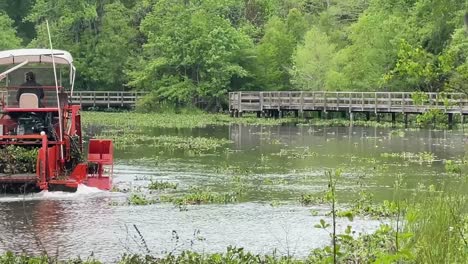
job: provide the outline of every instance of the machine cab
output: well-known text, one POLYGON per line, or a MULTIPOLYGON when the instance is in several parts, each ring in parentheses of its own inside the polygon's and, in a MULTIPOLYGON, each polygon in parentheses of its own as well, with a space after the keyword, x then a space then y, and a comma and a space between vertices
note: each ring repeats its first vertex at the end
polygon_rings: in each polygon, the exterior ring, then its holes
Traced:
POLYGON ((105 190, 109 190, 112 184, 113 162, 113 146, 111 140, 90 140, 88 151, 88 160, 84 161, 81 123, 80 106, 69 103, 68 95, 73 95, 75 73, 72 56, 67 51, 40 49, 20 49, 0 52, 0 88, 3 94, 0 106, 0 155, 11 157, 11 160, 0 162, 0 185, 15 186, 22 190, 24 186, 32 186, 38 190, 64 190, 75 191, 79 184, 83 184, 105 190), (13 155, 14 151, 19 151, 28 157, 32 155, 36 159, 26 161, 13 155), (71 87, 65 91, 64 86, 71 87))
POLYGON ((0 136, 5 135, 23 135, 40 134, 43 130, 52 138, 54 134, 58 135, 59 131, 58 125, 60 116, 59 110, 68 108, 68 94, 63 85, 71 87, 70 91, 73 90, 75 70, 72 57, 68 52, 59 50, 33 49, 20 49, 0 52, 0 72, 3 72, 0 78, 0 109, 3 113, 3 117, 0 120, 0 136), (55 62, 56 70, 53 69, 53 62, 55 62))

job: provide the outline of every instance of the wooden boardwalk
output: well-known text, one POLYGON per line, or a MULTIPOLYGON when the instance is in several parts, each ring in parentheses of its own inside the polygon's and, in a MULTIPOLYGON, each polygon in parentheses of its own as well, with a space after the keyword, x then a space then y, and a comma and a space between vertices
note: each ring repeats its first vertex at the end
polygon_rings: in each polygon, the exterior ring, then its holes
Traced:
MULTIPOLYGON (((84 107, 89 107, 112 108, 112 107, 119 108, 134 108, 137 101, 149 92, 142 92, 130 91, 126 92, 108 91, 75 91, 71 99, 74 104, 78 104, 84 107)), ((6 91, 0 91, 0 98, 6 97, 6 91)))
POLYGON ((404 92, 331 92, 319 91, 315 92, 297 91, 286 91, 284 92, 233 92, 229 93, 229 110, 233 116, 237 116, 247 112, 255 112, 259 115, 281 115, 285 112, 295 112, 296 114, 308 111, 333 112, 355 113, 359 112, 370 113, 387 113, 420 114, 432 109, 438 109, 450 115, 456 114, 468 115, 468 98, 465 94, 457 93, 449 93, 445 94, 433 93, 427 93, 428 97, 426 102, 421 105, 416 104, 412 97, 412 93, 404 92))

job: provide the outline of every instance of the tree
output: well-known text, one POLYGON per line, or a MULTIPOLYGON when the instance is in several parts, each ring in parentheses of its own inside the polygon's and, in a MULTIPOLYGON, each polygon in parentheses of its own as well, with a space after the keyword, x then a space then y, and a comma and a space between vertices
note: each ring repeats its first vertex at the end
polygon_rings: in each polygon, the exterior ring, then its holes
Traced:
POLYGON ((352 44, 339 51, 334 59, 333 71, 339 74, 332 74, 329 81, 330 85, 330 89, 339 90, 357 90, 364 91, 368 90, 372 91, 378 89, 381 85, 383 77, 394 65, 397 57, 398 49, 398 41, 404 29, 404 19, 397 15, 389 15, 382 12, 367 12, 361 16, 357 22, 350 27, 351 32, 349 37, 352 44), (344 85, 344 87, 337 87, 332 84, 337 84, 344 85), (334 78, 340 78, 340 80, 332 79, 334 78))
POLYGON ((131 77, 130 85, 134 86, 140 89, 152 90, 159 100, 165 99, 177 102, 192 102, 199 97, 210 97, 217 101, 229 91, 232 80, 247 77, 248 73, 242 64, 246 52, 251 48, 252 44, 247 36, 233 27, 228 19, 220 14, 219 9, 223 3, 213 2, 195 2, 165 0, 156 3, 151 13, 146 16, 142 23, 141 29, 148 39, 137 67, 129 72, 131 77))
POLYGON ((7 49, 16 48, 20 46, 21 44, 21 40, 17 37, 16 32, 16 31, 13 26, 13 21, 6 15, 0 12, 0 50, 7 49))
POLYGON ((458 28, 454 33, 451 40, 450 44, 444 52, 445 63, 446 67, 450 69, 450 74, 448 80, 446 84, 446 89, 450 91, 459 92, 464 93, 468 95, 468 82, 467 84, 468 76, 468 35, 462 28, 458 28))
POLYGON ((35 37, 35 33, 34 24, 28 21, 24 20, 30 11, 33 4, 34 0, 20 0, 22 1, 14 0, 2 0, 0 3, 0 10, 4 10, 5 13, 14 21, 13 25, 17 30, 17 34, 22 40, 24 44, 28 43, 35 37))
POLYGON ((255 73, 257 88, 261 90, 281 90, 290 89, 290 72, 292 68, 292 56, 295 48, 298 42, 302 41, 303 35, 308 30, 308 25, 302 13, 297 9, 294 8, 289 10, 289 13, 285 20, 275 16, 269 20, 265 27, 265 33, 256 49, 257 56, 255 73))
POLYGON ((426 51, 421 47, 414 47, 404 40, 402 40, 398 54, 398 60, 394 69, 387 74, 386 79, 397 78, 402 80, 413 90, 420 90, 426 92, 437 92, 442 91, 444 80, 450 70, 451 66, 445 67, 445 56, 436 56, 426 51))
POLYGON ((331 44, 328 36, 315 27, 307 32, 304 43, 299 45, 293 57, 294 64, 294 68, 292 72, 293 76, 293 80, 292 81, 299 90, 326 90, 326 78, 329 71, 335 50, 335 45, 331 44))
POLYGON ((63 0, 55 1, 37 0, 27 19, 36 24, 37 37, 29 44, 30 48, 49 47, 48 37, 45 20, 49 21, 54 48, 68 50, 74 57, 78 72, 77 81, 77 87, 84 89, 90 89, 121 90, 123 85, 127 80, 124 70, 132 52, 136 49, 135 39, 137 34, 133 20, 133 12, 118 1, 76 0, 63 0))
POLYGON ((104 6, 104 10, 100 24, 100 33, 93 41, 92 46, 86 49, 89 51, 93 50, 93 52, 89 52, 85 54, 87 67, 82 68, 82 73, 88 80, 96 85, 94 89, 102 88, 105 89, 118 89, 128 81, 125 72, 125 68, 127 67, 127 63, 133 52, 137 47, 135 43, 135 39, 137 35, 137 31, 132 25, 133 14, 123 4, 116 2, 104 6))

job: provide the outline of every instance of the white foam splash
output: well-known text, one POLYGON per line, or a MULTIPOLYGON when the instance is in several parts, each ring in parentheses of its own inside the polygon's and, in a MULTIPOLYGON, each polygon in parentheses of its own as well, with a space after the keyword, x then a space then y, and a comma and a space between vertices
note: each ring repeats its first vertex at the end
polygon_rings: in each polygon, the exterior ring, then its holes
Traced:
POLYGON ((65 199, 70 199, 86 197, 93 196, 97 194, 103 194, 107 193, 107 192, 94 187, 91 187, 81 184, 78 187, 76 192, 72 192, 54 191, 53 192, 45 190, 38 193, 22 195, 12 196, 0 197, 0 202, 11 202, 25 200, 37 200, 58 199, 58 200, 65 199))
POLYGON ((42 191, 38 194, 40 195, 44 198, 59 198, 57 199, 63 198, 84 197, 82 196, 93 194, 106 192, 104 191, 94 187, 90 187, 82 184, 80 184, 77 189, 77 191, 73 192, 53 191, 54 192, 48 191, 42 191))

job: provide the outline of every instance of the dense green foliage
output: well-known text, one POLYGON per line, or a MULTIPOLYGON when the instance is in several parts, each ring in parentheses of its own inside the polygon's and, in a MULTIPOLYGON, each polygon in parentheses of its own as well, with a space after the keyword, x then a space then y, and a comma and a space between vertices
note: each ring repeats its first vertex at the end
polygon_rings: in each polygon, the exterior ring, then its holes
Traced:
POLYGON ((0 49, 22 46, 48 47, 45 20, 49 20, 56 48, 67 49, 77 58, 78 89, 107 90, 138 89, 152 91, 144 106, 151 109, 155 102, 165 101, 182 105, 202 103, 209 106, 220 107, 227 92, 237 90, 313 90, 456 91, 467 92, 468 56, 468 5, 466 0, 226 0, 219 1, 179 0, 146 0, 142 1, 114 0, 30 0, 26 1, 6 0, 0 3, 0 49))
POLYGON ((36 163, 38 152, 38 148, 28 149, 18 146, 12 145, 8 146, 0 149, 0 173, 10 175, 8 174, 36 173, 36 163))

